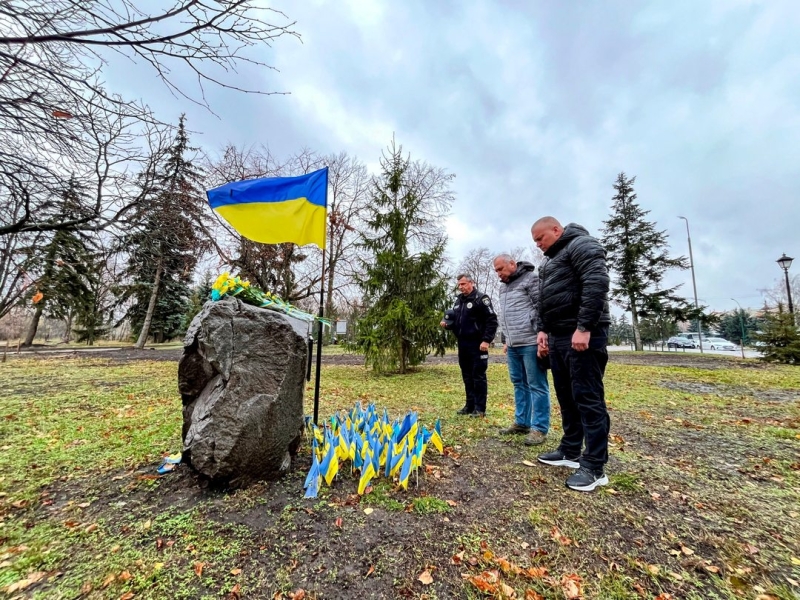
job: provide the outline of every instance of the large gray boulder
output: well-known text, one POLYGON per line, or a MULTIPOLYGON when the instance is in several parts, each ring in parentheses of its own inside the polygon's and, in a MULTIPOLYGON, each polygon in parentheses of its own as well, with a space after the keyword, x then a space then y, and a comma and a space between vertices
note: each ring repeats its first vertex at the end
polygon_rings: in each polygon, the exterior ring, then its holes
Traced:
POLYGON ((287 471, 299 444, 303 425, 303 400, 307 355, 306 341, 295 321, 276 312, 251 306, 235 298, 227 298, 220 301, 207 303, 191 323, 184 340, 184 352, 179 364, 178 382, 183 401, 183 460, 212 483, 242 488, 254 480, 276 478, 287 471))

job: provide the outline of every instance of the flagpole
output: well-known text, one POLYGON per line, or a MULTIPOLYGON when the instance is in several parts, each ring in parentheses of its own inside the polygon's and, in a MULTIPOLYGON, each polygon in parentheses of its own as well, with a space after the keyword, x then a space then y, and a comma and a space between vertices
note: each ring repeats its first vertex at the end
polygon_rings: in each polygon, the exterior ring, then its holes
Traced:
MULTIPOLYGON (((321 360, 322 350, 323 324, 322 320, 324 316, 324 291, 326 251, 327 239, 322 249, 322 264, 320 286, 320 296, 317 344, 314 403, 314 424, 318 426, 319 393, 320 389, 321 360)), ((326 166, 325 179, 326 201, 326 209, 327 207, 328 171, 326 166)), ((327 235, 327 225, 325 229, 327 235)))

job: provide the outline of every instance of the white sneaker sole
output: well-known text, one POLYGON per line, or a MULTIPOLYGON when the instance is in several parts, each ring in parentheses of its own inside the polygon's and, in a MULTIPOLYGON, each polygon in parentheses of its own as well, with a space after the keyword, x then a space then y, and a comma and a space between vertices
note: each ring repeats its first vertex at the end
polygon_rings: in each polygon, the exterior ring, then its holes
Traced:
POLYGON ((605 475, 592 483, 588 485, 583 486, 573 485, 567 485, 569 488, 577 491, 588 492, 592 491, 598 487, 608 485, 609 481, 607 476, 605 475))
POLYGON ((562 466, 567 467, 573 469, 577 469, 581 466, 577 461, 567 459, 551 460, 544 460, 540 458, 536 458, 541 463, 546 464, 552 466, 562 466))

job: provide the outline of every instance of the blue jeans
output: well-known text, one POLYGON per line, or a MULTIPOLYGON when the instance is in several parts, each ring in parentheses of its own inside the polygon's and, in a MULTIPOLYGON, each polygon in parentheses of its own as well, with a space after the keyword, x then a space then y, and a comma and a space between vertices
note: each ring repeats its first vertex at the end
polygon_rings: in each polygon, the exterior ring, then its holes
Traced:
POLYGON ((514 387, 515 407, 515 421, 517 425, 534 429, 546 434, 549 430, 550 422, 550 395, 546 369, 542 367, 537 359, 537 345, 507 347, 507 361, 510 378, 514 387))

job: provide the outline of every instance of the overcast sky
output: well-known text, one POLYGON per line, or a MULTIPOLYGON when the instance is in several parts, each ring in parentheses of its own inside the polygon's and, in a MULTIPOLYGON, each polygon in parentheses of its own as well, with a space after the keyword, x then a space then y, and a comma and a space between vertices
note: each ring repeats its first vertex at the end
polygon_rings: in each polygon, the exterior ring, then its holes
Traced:
MULTIPOLYGON (((413 157, 454 172, 457 198, 448 222, 449 254, 457 263, 469 249, 483 245, 499 252, 530 243, 530 223, 548 213, 565 222, 578 222, 597 235, 609 213, 615 178, 620 171, 635 176, 639 203, 668 235, 673 253, 688 255, 685 223, 677 215, 690 221, 699 300, 717 310, 736 308, 732 298, 751 308, 762 305, 760 289, 774 286, 783 275, 775 261, 784 253, 800 257, 800 5, 795 0, 758 2, 745 0, 613 2, 403 0, 282 0, 272 3, 294 21, 303 41, 282 39, 260 57, 280 71, 242 70, 250 86, 291 93, 283 96, 248 96, 213 90, 207 95, 219 117, 175 99, 139 78, 136 87, 164 119, 175 119, 184 110, 198 143, 211 150, 227 143, 268 145, 279 156, 307 147, 323 153, 344 151, 373 166, 393 135, 413 157)), ((691 298, 691 277, 688 271, 670 277, 691 298)), ((125 87, 124 76, 108 73, 114 88, 125 87)), ((791 269, 800 274, 800 258, 791 269)))

